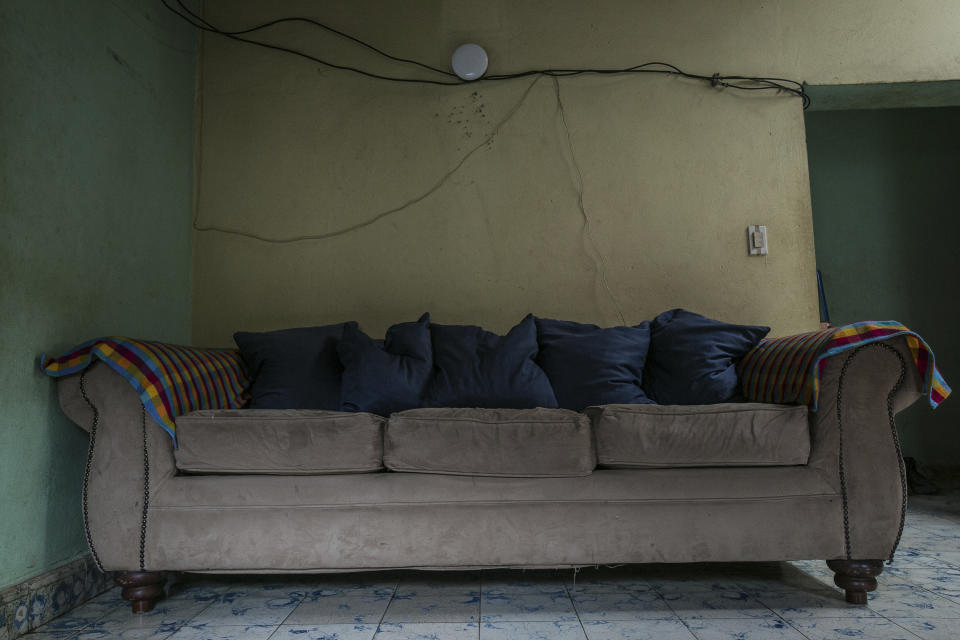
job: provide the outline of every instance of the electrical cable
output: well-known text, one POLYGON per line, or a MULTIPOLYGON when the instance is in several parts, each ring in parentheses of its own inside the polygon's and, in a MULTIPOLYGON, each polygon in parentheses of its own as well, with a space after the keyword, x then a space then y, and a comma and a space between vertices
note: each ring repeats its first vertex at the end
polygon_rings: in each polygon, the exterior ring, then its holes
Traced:
MULTIPOLYGON (((219 29, 200 17, 195 20, 190 17, 196 15, 184 6, 181 0, 177 0, 178 4, 183 7, 187 15, 178 11, 165 0, 161 0, 162 4, 173 13, 199 30, 220 35, 229 39, 269 49, 284 52, 304 58, 330 68, 353 72, 370 78, 405 83, 411 83, 441 85, 456 85, 465 84, 461 81, 446 82, 426 79, 405 78, 386 76, 346 65, 339 65, 295 49, 242 37, 219 29)), ((252 29, 253 30, 267 25, 261 25, 252 29)))
POLYGON ((329 232, 291 236, 269 236, 234 228, 211 225, 201 225, 195 217, 193 225, 196 231, 205 232, 211 231, 243 237, 271 244, 285 244, 325 240, 341 236, 372 225, 387 217, 400 213, 421 202, 436 192, 448 182, 472 156, 493 142, 503 128, 516 114, 525 103, 540 78, 534 78, 502 119, 498 121, 487 135, 466 153, 428 188, 421 193, 392 208, 371 215, 359 222, 329 232))
MULTIPOLYGON (((182 0, 177 0, 178 5, 193 18, 204 25, 213 32, 227 36, 235 36, 244 35, 280 24, 292 22, 300 22, 312 25, 332 33, 369 49, 382 56, 395 61, 415 65, 453 78, 457 77, 454 73, 425 64, 418 61, 392 55, 360 39, 313 19, 304 17, 291 17, 276 19, 244 30, 232 31, 220 30, 202 17, 188 8, 182 0)), ((162 0, 168 9, 172 9, 166 2, 162 0)))
POLYGON ((276 19, 244 29, 232 31, 221 29, 188 8, 182 0, 176 0, 179 11, 166 0, 159 0, 167 9, 196 29, 248 44, 291 54, 330 68, 351 72, 374 79, 405 83, 457 86, 480 81, 490 82, 539 75, 558 77, 568 77, 589 74, 605 75, 650 73, 676 76, 699 81, 709 82, 711 86, 746 91, 768 90, 788 93, 801 98, 804 111, 810 106, 810 98, 801 82, 787 79, 733 75, 728 76, 715 73, 709 76, 687 72, 672 64, 656 61, 644 63, 624 68, 536 69, 518 72, 488 75, 474 81, 460 80, 455 74, 440 68, 414 60, 390 54, 360 39, 311 18, 295 16, 276 19), (296 49, 248 38, 242 36, 285 23, 304 23, 327 31, 364 47, 389 60, 414 65, 428 71, 443 75, 447 80, 406 77, 387 76, 347 65, 336 64, 296 49))

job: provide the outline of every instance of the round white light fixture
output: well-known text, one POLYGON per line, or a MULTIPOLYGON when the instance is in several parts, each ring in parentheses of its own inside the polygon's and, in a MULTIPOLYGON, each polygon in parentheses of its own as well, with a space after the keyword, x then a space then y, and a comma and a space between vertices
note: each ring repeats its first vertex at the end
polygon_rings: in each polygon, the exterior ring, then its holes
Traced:
POLYGON ((486 52, 480 45, 469 43, 460 46, 454 51, 451 62, 453 70, 457 76, 464 80, 470 81, 478 79, 484 75, 488 65, 488 57, 486 52))

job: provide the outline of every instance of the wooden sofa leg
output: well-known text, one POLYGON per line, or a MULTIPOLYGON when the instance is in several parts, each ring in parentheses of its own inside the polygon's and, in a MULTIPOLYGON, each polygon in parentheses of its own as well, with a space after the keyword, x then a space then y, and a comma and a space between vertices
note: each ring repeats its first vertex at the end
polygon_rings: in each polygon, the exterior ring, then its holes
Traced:
POLYGON ((155 606, 164 596, 165 575, 161 572, 117 572, 114 579, 122 588, 121 594, 124 599, 130 601, 133 613, 146 613, 152 610, 155 606))
POLYGON ((848 603, 863 605, 867 604, 867 592, 875 590, 877 586, 876 576, 880 575, 883 570, 883 560, 827 560, 827 566, 835 572, 834 583, 845 590, 845 598, 848 603))

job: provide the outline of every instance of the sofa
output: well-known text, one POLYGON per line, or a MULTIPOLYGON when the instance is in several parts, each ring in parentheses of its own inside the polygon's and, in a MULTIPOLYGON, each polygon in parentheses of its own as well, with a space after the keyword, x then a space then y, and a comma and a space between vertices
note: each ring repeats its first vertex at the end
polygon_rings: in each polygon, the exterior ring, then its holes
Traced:
MULTIPOLYGON (((909 335, 895 334, 821 360, 817 382, 817 404, 753 402, 741 393, 722 402, 670 404, 641 401, 594 404, 579 411, 562 407, 414 406, 391 412, 294 408, 227 408, 194 410, 176 416, 176 444, 120 369, 101 361, 58 379, 59 400, 67 417, 91 434, 83 496, 84 525, 93 557, 102 570, 113 571, 135 613, 149 611, 164 594, 164 572, 257 573, 315 573, 389 569, 568 568, 608 564, 827 560, 849 602, 864 604, 886 560, 893 557, 903 526, 908 491, 893 416, 922 396, 929 388, 909 335)), ((373 367, 374 391, 382 390, 384 368, 373 367)), ((386 352, 392 341, 370 340, 366 347, 386 352)), ((547 366, 542 341, 530 358, 547 366)), ((343 365, 341 396, 346 397, 350 367, 343 365)), ((565 373, 589 377, 582 362, 565 373)), ((440 365, 435 361, 420 371, 435 377, 440 365)), ((763 345, 754 331, 749 350, 763 345)))

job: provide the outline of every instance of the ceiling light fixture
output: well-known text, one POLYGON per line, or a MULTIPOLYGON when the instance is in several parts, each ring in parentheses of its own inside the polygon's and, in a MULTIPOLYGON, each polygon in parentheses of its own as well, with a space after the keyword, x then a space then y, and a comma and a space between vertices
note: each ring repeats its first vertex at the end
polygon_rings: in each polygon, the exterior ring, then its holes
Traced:
POLYGON ((483 76, 487 69, 488 63, 488 57, 486 52, 481 46, 471 43, 460 45, 453 53, 451 63, 454 73, 463 80, 470 81, 476 80, 483 76))

